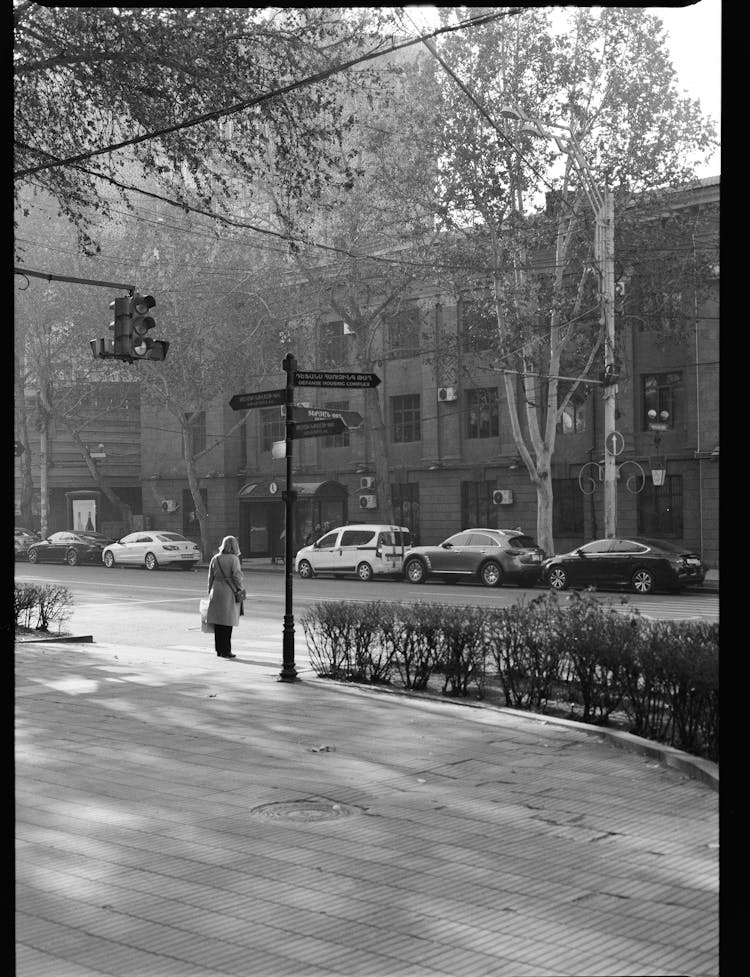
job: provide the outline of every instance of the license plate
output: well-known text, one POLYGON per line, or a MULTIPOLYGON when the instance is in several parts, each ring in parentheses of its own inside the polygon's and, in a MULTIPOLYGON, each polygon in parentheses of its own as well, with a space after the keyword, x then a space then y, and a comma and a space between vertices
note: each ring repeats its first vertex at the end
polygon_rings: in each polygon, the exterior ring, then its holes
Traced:
POLYGON ((700 566, 700 562, 698 559, 692 558, 688 558, 686 562, 688 566, 694 567, 698 567, 700 566))
POLYGON ((181 554, 181 558, 184 559, 190 559, 190 560, 194 559, 193 555, 184 553, 185 554, 181 554))

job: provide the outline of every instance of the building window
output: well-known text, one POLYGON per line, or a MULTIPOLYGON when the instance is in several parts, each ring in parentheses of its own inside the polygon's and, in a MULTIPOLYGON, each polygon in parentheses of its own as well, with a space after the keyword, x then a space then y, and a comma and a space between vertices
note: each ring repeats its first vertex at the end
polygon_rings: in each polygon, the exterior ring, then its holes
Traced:
POLYGON ((553 479, 553 527, 555 536, 582 536, 584 532, 584 498, 577 479, 571 478, 567 479, 553 479))
POLYGON ((344 321, 338 320, 330 322, 323 322, 319 324, 319 355, 321 367, 338 366, 343 365, 347 362, 348 338, 344 331, 344 321))
POLYGON ((406 527, 411 531, 412 545, 418 545, 420 537, 420 516, 419 483, 391 483, 391 495, 395 522, 400 526, 406 527))
POLYGON ((644 375, 642 379, 643 385, 643 407, 642 430, 657 430, 674 429, 682 424, 683 385, 681 372, 644 375))
POLYGON ((682 476, 667 476, 663 486, 655 486, 649 480, 638 495, 638 534, 647 537, 683 537, 683 515, 682 476))
POLYGON ((497 485, 494 481, 483 481, 479 482, 461 482, 461 528, 478 527, 490 528, 497 523, 496 507, 492 504, 492 494, 497 485))
POLYGON ((459 313, 460 323, 461 343, 463 351, 476 351, 494 349, 498 346, 498 327, 496 314, 491 294, 489 292, 481 295, 465 296, 460 301, 460 309, 459 313))
POLYGON ((285 422, 278 407, 261 409, 261 450, 264 452, 270 452, 274 442, 285 440, 286 434, 286 427, 285 422))
POLYGON ((472 439, 485 439, 499 436, 499 400, 497 388, 479 388, 466 390, 467 410, 467 438, 472 439))
MULTIPOLYGON (((331 436, 324 437, 324 448, 348 447, 350 442, 348 429, 347 429, 339 435, 331 436)), ((343 411, 349 409, 349 401, 331 401, 324 404, 324 409, 334 411, 338 410, 343 411)))
MULTIPOLYGON (((560 434, 575 434, 584 432, 586 428, 586 406, 587 392, 583 392, 579 389, 569 400, 557 422, 557 429, 560 434)), ((568 391, 561 381, 558 387, 558 402, 562 403, 568 391)))
POLYGON ((186 413, 184 416, 186 422, 189 427, 191 432, 193 451, 193 457, 206 450, 207 439, 206 438, 206 411, 196 411, 198 412, 186 413))
POLYGON ((421 344, 421 315, 419 307, 415 304, 404 305, 396 314, 386 317, 388 351, 395 357, 406 357, 418 355, 421 344))
POLYGON ((390 397, 392 425, 392 442, 397 443, 413 442, 421 440, 421 418, 420 395, 416 394, 390 397))
POLYGON ((247 421, 245 417, 241 422, 239 426, 239 436, 240 440, 239 449, 239 469, 246 469, 248 464, 247 443, 247 421))

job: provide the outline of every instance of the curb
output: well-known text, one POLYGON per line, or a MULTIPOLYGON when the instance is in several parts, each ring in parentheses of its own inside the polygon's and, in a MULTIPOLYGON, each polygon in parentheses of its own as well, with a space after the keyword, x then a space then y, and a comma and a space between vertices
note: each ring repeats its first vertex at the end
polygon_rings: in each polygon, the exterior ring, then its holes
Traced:
POLYGON ((34 637, 23 637, 15 636, 15 643, 71 643, 75 642, 82 643, 93 643, 93 635, 87 635, 79 636, 71 635, 62 635, 64 636, 34 637))
POLYGON ((691 755, 672 747, 662 745, 627 732, 588 724, 573 720, 478 702, 468 702, 453 698, 447 699, 437 695, 415 693, 407 689, 368 686, 353 682, 341 682, 316 676, 312 676, 303 680, 351 690, 362 695, 397 695, 423 702, 452 704, 467 708, 482 709, 509 715, 543 725, 551 724, 569 727, 606 740, 615 747, 643 755, 656 760, 690 778, 701 782, 716 792, 719 792, 719 765, 709 760, 691 755))

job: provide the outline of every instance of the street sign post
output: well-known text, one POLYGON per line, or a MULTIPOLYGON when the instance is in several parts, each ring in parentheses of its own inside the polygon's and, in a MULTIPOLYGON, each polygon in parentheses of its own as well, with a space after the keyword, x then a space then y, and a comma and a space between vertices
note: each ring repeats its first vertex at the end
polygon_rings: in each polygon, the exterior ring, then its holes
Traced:
POLYGON ((377 387, 381 382, 380 376, 370 373, 358 373, 314 371, 296 371, 293 376, 293 385, 299 387, 325 387, 348 388, 370 388, 377 387))
POLYGON ((355 373, 298 371, 296 358, 287 352, 282 364, 287 379, 283 389, 236 394, 229 400, 229 406, 235 411, 282 405, 285 419, 285 440, 273 443, 272 454, 274 458, 286 458, 286 488, 282 495, 285 505, 285 608, 283 628, 283 664, 279 677, 280 681, 294 681, 298 679, 294 658, 293 574, 294 570, 294 516, 297 493, 293 488, 292 475, 293 440, 304 438, 340 435, 349 428, 359 428, 363 422, 362 415, 354 411, 306 407, 294 404, 294 387, 375 388, 381 383, 380 377, 371 373, 355 373))
POLYGON ((347 429, 343 420, 339 417, 331 417, 317 420, 301 421, 294 420, 289 424, 290 430, 289 437, 293 439, 326 436, 333 436, 341 434, 347 429))
POLYGON ((283 389, 274 390, 260 391, 252 393, 246 393, 234 395, 230 400, 229 404, 231 409, 238 411, 253 408, 281 405, 285 404, 286 391, 283 389))
POLYGON ((348 429, 357 429, 363 424, 363 416, 356 411, 311 407, 295 404, 292 409, 292 420, 296 422, 328 419, 333 418, 341 418, 348 429))

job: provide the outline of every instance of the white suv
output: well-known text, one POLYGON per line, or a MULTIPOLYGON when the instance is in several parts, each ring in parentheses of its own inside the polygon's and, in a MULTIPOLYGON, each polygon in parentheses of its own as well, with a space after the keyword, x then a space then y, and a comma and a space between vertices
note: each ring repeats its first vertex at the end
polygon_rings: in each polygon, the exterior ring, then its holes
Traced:
POLYGON ((295 558, 295 568, 300 577, 309 578, 321 574, 329 574, 335 576, 354 574, 362 581, 370 581, 374 575, 400 575, 405 552, 412 545, 410 531, 405 527, 380 524, 350 524, 330 531, 314 543, 299 550, 295 558))

